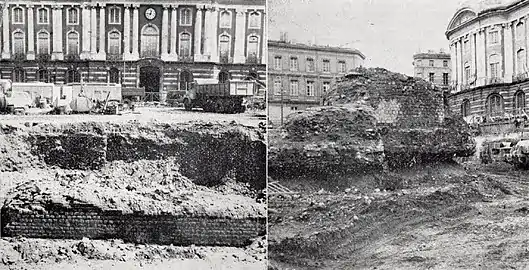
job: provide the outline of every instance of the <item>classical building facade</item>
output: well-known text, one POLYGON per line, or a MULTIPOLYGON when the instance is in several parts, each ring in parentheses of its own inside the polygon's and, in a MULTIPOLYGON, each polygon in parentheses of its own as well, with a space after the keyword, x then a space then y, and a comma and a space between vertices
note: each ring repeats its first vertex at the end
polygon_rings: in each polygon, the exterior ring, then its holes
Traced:
POLYGON ((275 124, 279 124, 288 115, 296 111, 323 104, 325 93, 330 90, 337 78, 343 76, 348 71, 362 65, 365 57, 360 51, 352 49, 292 43, 285 41, 276 41, 268 40, 268 99, 269 119, 275 124))
POLYGON ((425 53, 418 53, 413 56, 414 76, 428 81, 443 89, 448 90, 451 80, 451 69, 450 54, 441 51, 439 52, 429 51, 425 53))
POLYGON ((529 89, 527 64, 529 59, 527 52, 529 41, 529 20, 529 0, 501 0, 495 1, 475 0, 464 2, 454 15, 449 24, 446 35, 450 43, 450 51, 452 62, 452 93, 449 98, 449 102, 453 111, 459 112, 469 120, 476 119, 480 121, 491 122, 505 120, 525 115, 526 99, 526 93, 529 89))
POLYGON ((123 91, 143 87, 153 100, 163 98, 167 91, 186 88, 189 82, 200 78, 224 81, 229 78, 240 79, 250 76, 263 79, 266 72, 265 45, 265 0, 193 0, 171 1, 164 0, 112 1, 101 0, 97 1, 82 0, 74 1, 5 1, 1 8, 1 50, 0 77, 17 81, 41 81, 59 83, 80 82, 106 82, 123 84, 123 91))

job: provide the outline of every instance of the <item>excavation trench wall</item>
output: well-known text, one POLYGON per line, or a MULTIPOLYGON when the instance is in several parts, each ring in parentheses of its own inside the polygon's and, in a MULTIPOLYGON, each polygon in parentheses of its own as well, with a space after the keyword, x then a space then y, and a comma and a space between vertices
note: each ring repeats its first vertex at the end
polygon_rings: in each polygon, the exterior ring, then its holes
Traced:
POLYGON ((45 211, 34 212, 28 211, 19 211, 15 205, 6 206, 2 211, 2 236, 14 236, 61 239, 81 239, 85 237, 92 239, 122 239, 129 242, 142 243, 184 245, 223 246, 234 246, 239 247, 246 246, 251 243, 252 239, 265 234, 266 226, 266 218, 246 218, 236 219, 202 216, 191 217, 168 215, 145 215, 141 213, 124 214, 120 211, 104 211, 94 206, 81 204, 68 208, 51 206, 45 211))

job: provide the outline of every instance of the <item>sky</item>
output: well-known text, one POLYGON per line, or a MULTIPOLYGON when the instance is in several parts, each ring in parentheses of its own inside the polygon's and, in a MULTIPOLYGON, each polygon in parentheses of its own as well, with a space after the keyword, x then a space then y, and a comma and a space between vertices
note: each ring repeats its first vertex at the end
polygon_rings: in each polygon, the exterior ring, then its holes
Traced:
POLYGON ((459 6, 459 0, 314 0, 268 0, 268 15, 269 23, 268 27, 269 39, 278 40, 281 32, 287 32, 289 39, 295 42, 307 43, 311 42, 320 45, 340 46, 359 49, 367 57, 363 66, 372 67, 382 67, 392 71, 413 75, 413 54, 420 51, 425 52, 429 50, 449 52, 449 45, 445 35, 446 27, 459 6))

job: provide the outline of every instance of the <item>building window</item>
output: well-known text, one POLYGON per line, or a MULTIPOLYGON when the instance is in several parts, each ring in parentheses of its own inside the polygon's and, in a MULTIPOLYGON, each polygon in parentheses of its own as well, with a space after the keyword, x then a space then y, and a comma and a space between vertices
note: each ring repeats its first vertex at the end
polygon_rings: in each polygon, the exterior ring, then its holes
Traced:
POLYGON ((494 63, 491 63, 490 66, 490 71, 491 77, 492 79, 496 79, 499 78, 498 72, 499 64, 498 62, 494 63))
POLYGON ((121 34, 119 31, 115 30, 108 33, 108 53, 111 55, 120 55, 121 53, 121 34))
POLYGON ((449 61, 445 60, 443 62, 443 67, 448 67, 448 62, 449 61))
POLYGON ((498 35, 498 31, 494 31, 489 33, 490 43, 493 44, 497 44, 499 41, 498 35))
POLYGON ((230 41, 231 40, 229 35, 225 34, 224 34, 220 36, 219 41, 220 61, 223 63, 228 63, 228 62, 230 55, 230 50, 231 46, 230 41))
POLYGON ((470 66, 465 66, 465 81, 466 83, 470 83, 471 79, 471 70, 470 66))
POLYGON ((14 7, 12 11, 12 22, 15 24, 24 24, 24 10, 20 7, 14 7))
POLYGON ((327 93, 330 89, 330 82, 323 82, 323 84, 322 89, 323 93, 327 93))
POLYGON ((274 59, 274 69, 277 70, 281 70, 282 68, 282 57, 280 56, 275 56, 274 59))
POLYGON ((325 72, 330 72, 330 60, 326 59, 325 59, 323 61, 323 66, 322 71, 325 72))
POLYGON ((429 82, 433 83, 434 82, 434 78, 435 74, 433 73, 429 73, 429 82))
POLYGON ((282 93, 282 84, 281 79, 282 78, 279 77, 275 78, 274 83, 274 94, 277 95, 281 95, 282 93))
POLYGON ((306 95, 309 96, 314 96, 315 93, 314 88, 314 81, 307 81, 307 90, 306 95))
POLYGON ((291 57, 290 60, 290 70, 293 71, 297 71, 298 69, 298 58, 296 57, 291 57))
POLYGON ((253 35, 248 38, 247 51, 247 58, 251 61, 256 62, 259 56, 259 39, 257 36, 253 35))
POLYGON ((70 69, 66 71, 65 82, 66 83, 80 82, 80 76, 79 72, 75 69, 70 69))
POLYGON ((109 75, 109 83, 112 83, 119 84, 119 70, 117 68, 113 67, 108 71, 109 75))
POLYGON ((25 82, 25 71, 21 68, 16 68, 13 70, 12 77, 13 82, 25 82))
POLYGON ((186 26, 190 26, 192 21, 192 18, 191 9, 187 8, 185 8, 180 11, 180 25, 186 26))
POLYGON ((346 62, 344 61, 339 61, 338 65, 339 63, 338 69, 340 73, 344 73, 348 70, 345 69, 347 68, 346 66, 346 62))
POLYGON ((141 56, 144 57, 158 57, 159 53, 159 33, 157 28, 153 25, 145 25, 142 31, 141 44, 141 56))
POLYGON ((498 94, 491 94, 493 95, 489 96, 489 99, 487 103, 489 108, 488 113, 489 111, 489 115, 494 116, 502 115, 503 113, 503 98, 498 94))
POLYGON ((109 10, 109 24, 121 24, 121 10, 120 8, 116 6, 112 6, 109 10))
POLYGON ((517 73, 519 74, 523 74, 527 72, 526 56, 526 52, 524 49, 520 49, 517 53, 517 60, 516 65, 517 63, 517 73))
POLYGON ((447 73, 443 73, 443 85, 448 85, 449 83, 449 74, 447 73))
POLYGON ((315 70, 314 59, 310 58, 308 58, 307 61, 307 71, 310 72, 314 72, 315 70))
POLYGON ((24 54, 25 52, 25 33, 20 30, 18 30, 13 33, 13 52, 15 55, 24 54))
POLYGON ((48 24, 49 22, 49 12, 47 8, 39 8, 38 11, 38 24, 48 24))
POLYGON ((40 55, 46 55, 50 53, 50 37, 49 33, 43 30, 39 32, 37 36, 37 54, 40 55))
POLYGON ((48 71, 45 69, 42 68, 37 71, 37 77, 39 82, 45 82, 45 83, 49 82, 49 78, 48 71))
POLYGON ((78 55, 79 53, 79 35, 77 32, 73 31, 72 31, 68 33, 67 38, 67 54, 70 55, 78 55))
POLYGON ((515 114, 520 114, 524 113, 525 105, 525 93, 521 90, 520 90, 516 92, 514 96, 514 100, 515 114))
POLYGON ((251 12, 249 16, 249 28, 254 29, 260 29, 261 27, 261 16, 259 12, 251 12))
POLYGON ((79 9, 75 8, 72 7, 68 9, 67 14, 67 19, 68 25, 78 25, 79 21, 79 17, 78 10, 79 9))
POLYGON ((223 71, 219 73, 218 77, 219 83, 224 83, 228 82, 230 78, 230 74, 226 71, 223 71))
POLYGON ((299 94, 299 84, 297 80, 291 80, 290 83, 290 95, 293 96, 298 96, 299 94))
POLYGON ((429 60, 429 65, 430 67, 434 67, 434 60, 429 60))
POLYGON ((220 17, 220 27, 223 28, 231 28, 232 21, 232 17, 230 12, 226 10, 225 10, 221 12, 220 17))
POLYGON ((188 57, 191 56, 191 35, 188 33, 185 32, 180 34, 180 38, 179 42, 180 46, 179 51, 180 56, 184 57, 188 57))
POLYGON ((465 99, 462 103, 461 108, 461 112, 463 117, 466 117, 470 115, 470 101, 467 99, 465 99))

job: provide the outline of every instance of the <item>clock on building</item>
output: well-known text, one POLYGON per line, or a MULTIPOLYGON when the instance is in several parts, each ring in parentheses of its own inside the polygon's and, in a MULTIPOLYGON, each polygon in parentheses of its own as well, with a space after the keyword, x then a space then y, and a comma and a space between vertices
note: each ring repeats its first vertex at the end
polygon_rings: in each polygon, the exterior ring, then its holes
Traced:
POLYGON ((150 20, 154 19, 156 17, 156 13, 155 9, 151 8, 148 8, 145 12, 145 17, 150 20))

